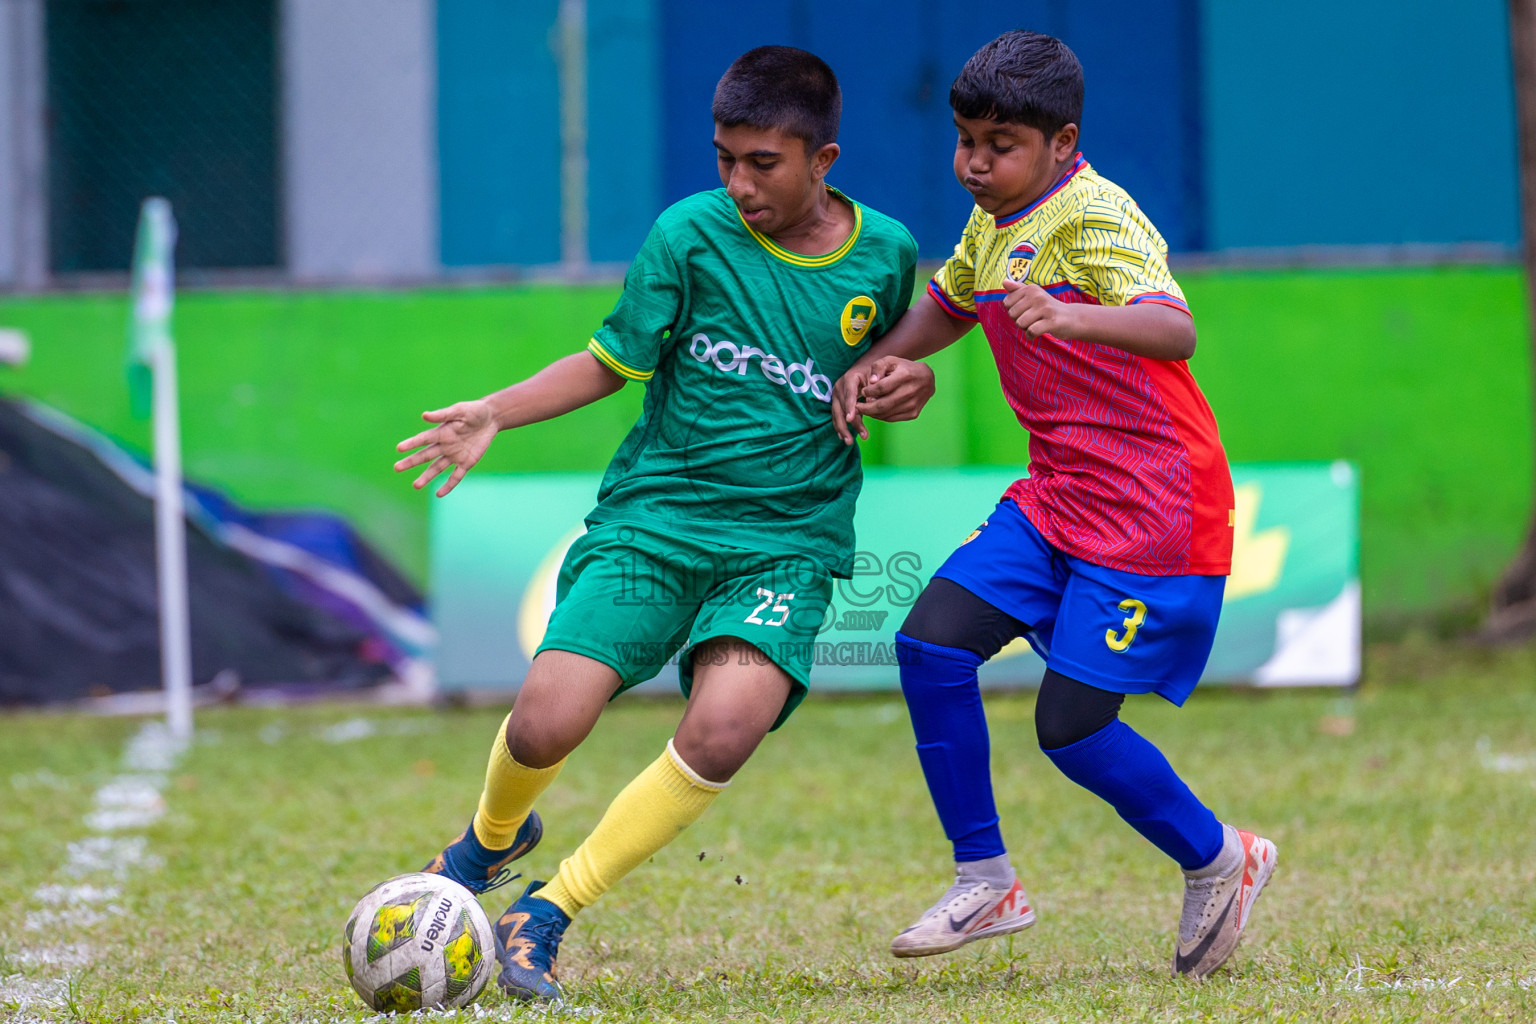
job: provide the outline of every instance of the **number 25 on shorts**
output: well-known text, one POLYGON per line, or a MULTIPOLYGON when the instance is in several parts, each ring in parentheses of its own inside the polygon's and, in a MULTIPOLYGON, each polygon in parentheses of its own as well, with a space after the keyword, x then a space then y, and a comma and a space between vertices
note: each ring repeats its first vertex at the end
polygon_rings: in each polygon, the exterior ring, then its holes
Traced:
POLYGON ((1130 613, 1123 621, 1123 633, 1117 634, 1114 629, 1106 629, 1105 640, 1108 647, 1115 652, 1124 652, 1130 647, 1146 617, 1148 607, 1142 602, 1135 599, 1125 599, 1118 603, 1118 609, 1130 613))
POLYGON ((756 589, 755 596, 764 598, 743 621, 747 623, 769 626, 782 626, 786 620, 790 610, 789 604, 795 597, 795 593, 776 593, 768 589, 760 587, 756 589), (777 614, 777 618, 764 621, 759 615, 766 609, 777 614))

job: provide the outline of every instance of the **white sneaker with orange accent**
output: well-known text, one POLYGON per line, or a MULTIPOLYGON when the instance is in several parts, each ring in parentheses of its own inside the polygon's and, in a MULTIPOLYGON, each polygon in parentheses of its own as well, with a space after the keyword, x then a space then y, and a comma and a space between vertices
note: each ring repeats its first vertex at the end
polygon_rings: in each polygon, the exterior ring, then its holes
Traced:
POLYGON ((956 881, 938 902, 915 923, 900 933, 891 943, 891 952, 898 957, 928 956, 952 951, 974 940, 1022 931, 1035 923, 1035 914, 1020 882, 1016 878, 1005 892, 984 881, 956 881))
POLYGON ((1229 872, 1187 879, 1178 942, 1173 963, 1173 974, 1204 978, 1222 966, 1236 949, 1254 903, 1272 876, 1277 860, 1277 847, 1273 842, 1250 833, 1224 825, 1229 850, 1234 842, 1239 845, 1241 854, 1229 872))

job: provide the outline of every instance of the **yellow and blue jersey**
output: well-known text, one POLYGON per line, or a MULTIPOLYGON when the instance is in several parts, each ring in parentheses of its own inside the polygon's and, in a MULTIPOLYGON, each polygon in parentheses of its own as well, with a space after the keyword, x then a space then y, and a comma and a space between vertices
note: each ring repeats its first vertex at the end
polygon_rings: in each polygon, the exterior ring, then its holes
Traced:
POLYGON ((1230 571, 1234 492, 1214 417, 1185 362, 1153 360, 1113 347, 1045 334, 1030 340, 1004 309, 1006 278, 1038 285, 1060 301, 1112 305, 1159 303, 1189 312, 1182 291, 1167 267, 1167 243, 1124 189, 1096 174, 1079 153, 1070 169, 1047 192, 1020 211, 998 218, 976 207, 953 254, 930 282, 928 294, 952 316, 980 322, 994 354, 1005 396, 1029 436, 1030 474, 1006 493, 1050 544, 1062 552, 1111 569, 1150 575, 1224 575, 1230 571))
POLYGON ((1071 169, 1049 190, 1024 209, 998 219, 975 207, 954 252, 931 281, 929 293, 954 316, 976 320, 978 302, 1001 300, 1005 276, 1037 284, 1062 301, 1084 301, 1107 305, 1159 302, 1189 311, 1185 299, 1167 264, 1168 244, 1125 190, 1099 175, 1079 153, 1071 169))

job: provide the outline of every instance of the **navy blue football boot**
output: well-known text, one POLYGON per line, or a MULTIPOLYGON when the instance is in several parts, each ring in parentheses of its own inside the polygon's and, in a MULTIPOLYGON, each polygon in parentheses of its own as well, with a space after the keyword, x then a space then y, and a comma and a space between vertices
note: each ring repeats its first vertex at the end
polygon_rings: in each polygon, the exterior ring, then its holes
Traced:
POLYGON ((563 993, 555 977, 555 962, 564 932, 572 920, 553 902, 533 894, 546 883, 534 880, 498 919, 495 928, 498 960, 501 968, 497 983, 508 996, 525 1001, 562 1001, 563 993))
POLYGON ((530 852, 542 838, 542 823, 537 811, 530 811, 528 817, 519 829, 511 846, 501 850, 492 850, 483 845, 474 832, 473 823, 421 870, 425 873, 442 874, 477 894, 495 889, 518 877, 506 865, 530 852))

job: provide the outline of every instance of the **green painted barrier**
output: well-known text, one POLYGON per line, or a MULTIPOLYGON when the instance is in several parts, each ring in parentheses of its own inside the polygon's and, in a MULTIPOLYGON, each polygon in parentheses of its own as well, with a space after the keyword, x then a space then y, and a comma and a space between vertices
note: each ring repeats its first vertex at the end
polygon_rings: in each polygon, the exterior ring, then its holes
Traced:
MULTIPOLYGON (((1370 483, 1361 496, 1361 558, 1366 622, 1386 634, 1484 606, 1488 590, 1521 541, 1530 516, 1532 488, 1532 370, 1523 275, 1516 267, 1460 267, 1180 272, 1199 328, 1199 349, 1190 364, 1217 417, 1224 448, 1235 462, 1264 464, 1347 458, 1370 483), (1447 322, 1469 342, 1445 358, 1447 322)), ((416 582, 427 582, 429 499, 392 473, 393 443, 418 428, 418 412, 495 390, 579 348, 612 307, 618 287, 540 285, 377 292, 188 292, 178 295, 176 314, 186 475, 257 509, 319 508, 344 515, 416 582)), ((0 325, 28 333, 32 360, 22 368, 0 367, 0 392, 34 397, 140 449, 149 448, 148 424, 132 418, 122 363, 127 297, 106 293, 0 297, 0 325)), ((939 391, 915 423, 871 424, 873 438, 860 446, 865 467, 1011 466, 1027 459, 1027 436, 1002 397, 992 352, 979 332, 933 357, 939 391)), ((473 473, 600 472, 639 415, 644 388, 630 386, 611 398, 498 439, 473 473)))
MULTIPOLYGON (((1358 473, 1348 462, 1234 466, 1236 493, 1234 567, 1206 680, 1264 685, 1348 685, 1358 678, 1360 657, 1360 591, 1358 565, 1358 473)), ((431 526, 431 587, 439 636, 438 677, 443 690, 515 689, 538 645, 554 601, 555 581, 565 550, 582 530, 582 519, 592 506, 599 479, 594 473, 468 477, 449 499, 434 504, 431 526)), ((874 469, 867 471, 856 520, 858 547, 853 577, 839 581, 816 648, 815 687, 826 690, 890 688, 898 684, 891 637, 934 569, 989 513, 1006 486, 1025 472, 1019 466, 945 469, 874 469)), ((1043 663, 1019 640, 981 669, 987 686, 1035 685, 1043 663)), ((648 687, 676 687, 676 669, 670 667, 648 687)))

